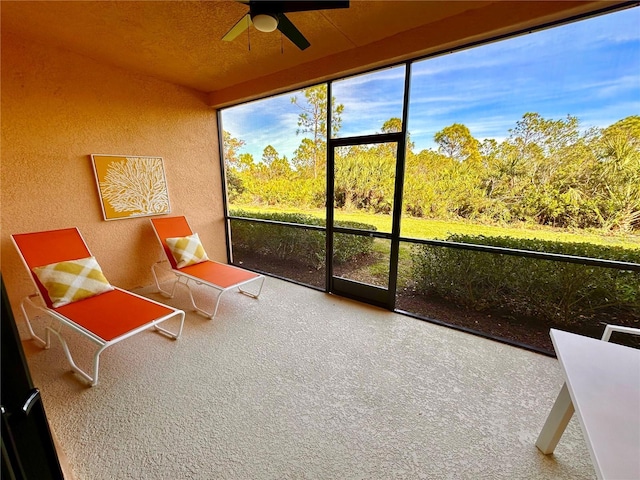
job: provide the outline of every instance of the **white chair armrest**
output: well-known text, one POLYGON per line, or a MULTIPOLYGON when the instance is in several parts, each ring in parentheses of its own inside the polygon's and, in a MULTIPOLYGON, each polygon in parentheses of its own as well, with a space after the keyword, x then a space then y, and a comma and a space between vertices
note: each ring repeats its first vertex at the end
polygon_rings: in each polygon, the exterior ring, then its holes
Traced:
POLYGON ((627 327, 615 325, 606 325, 603 335, 601 340, 605 341, 609 341, 610 337, 613 332, 628 333, 626 334, 639 335, 640 337, 640 328, 627 327))

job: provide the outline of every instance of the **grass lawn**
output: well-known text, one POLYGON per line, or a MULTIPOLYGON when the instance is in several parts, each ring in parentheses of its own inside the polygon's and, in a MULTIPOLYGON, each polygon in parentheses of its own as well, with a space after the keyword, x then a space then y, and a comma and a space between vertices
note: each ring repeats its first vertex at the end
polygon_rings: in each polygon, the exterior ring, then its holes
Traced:
MULTIPOLYGON (((427 239, 446 239, 451 233, 462 234, 523 238, 570 242, 579 242, 615 246, 632 249, 640 249, 640 235, 627 235, 606 233, 600 234, 593 231, 571 231, 549 227, 508 227, 484 225, 465 221, 453 221, 416 218, 404 216, 401 223, 401 237, 427 239)), ((338 211, 335 214, 336 220, 346 220, 374 225, 380 231, 391 232, 391 216, 374 214, 357 211, 348 212, 338 211)), ((324 210, 302 210, 290 208, 268 208, 242 205, 230 207, 233 209, 240 209, 251 212, 265 212, 302 213, 324 218, 325 214, 324 210)))

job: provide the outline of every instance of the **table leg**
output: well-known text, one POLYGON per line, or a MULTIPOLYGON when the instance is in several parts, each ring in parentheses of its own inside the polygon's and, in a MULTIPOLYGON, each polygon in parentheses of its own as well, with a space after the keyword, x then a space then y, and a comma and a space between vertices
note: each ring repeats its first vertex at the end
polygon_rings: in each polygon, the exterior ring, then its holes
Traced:
POLYGON ((572 416, 575 411, 566 383, 562 387, 536 442, 536 446, 545 454, 552 454, 557 444, 572 416))

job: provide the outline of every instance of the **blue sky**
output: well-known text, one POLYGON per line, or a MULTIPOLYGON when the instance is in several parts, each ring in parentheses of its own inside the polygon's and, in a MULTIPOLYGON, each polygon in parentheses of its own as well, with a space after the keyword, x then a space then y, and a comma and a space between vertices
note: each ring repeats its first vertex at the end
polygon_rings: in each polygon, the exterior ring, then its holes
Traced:
MULTIPOLYGON (((582 128, 605 127, 630 115, 640 115, 640 7, 626 10, 507 40, 412 63, 412 71, 408 129, 416 151, 435 147, 433 137, 436 132, 453 123, 461 123, 467 126, 474 137, 481 141, 488 137, 502 141, 526 112, 535 112, 548 119, 560 119, 570 115, 578 117, 582 128)), ((401 116, 405 65, 342 80, 333 84, 333 97, 344 106, 339 137, 376 133, 389 118, 401 116)), ((291 103, 291 97, 305 98, 299 91, 226 109, 222 113, 223 128, 247 143, 240 153, 251 153, 258 162, 266 145, 271 145, 282 155, 290 159, 304 136, 296 135, 299 107, 291 103)))

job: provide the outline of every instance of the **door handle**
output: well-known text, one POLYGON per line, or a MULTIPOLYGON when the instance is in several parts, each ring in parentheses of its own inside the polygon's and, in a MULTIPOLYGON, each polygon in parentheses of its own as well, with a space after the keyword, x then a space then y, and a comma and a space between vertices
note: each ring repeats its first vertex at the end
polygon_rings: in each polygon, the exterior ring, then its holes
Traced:
POLYGON ((23 412, 28 416, 30 412, 33 407, 40 399, 40 393, 38 389, 34 387, 31 391, 22 408, 23 412))

